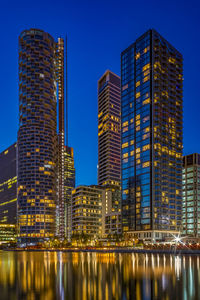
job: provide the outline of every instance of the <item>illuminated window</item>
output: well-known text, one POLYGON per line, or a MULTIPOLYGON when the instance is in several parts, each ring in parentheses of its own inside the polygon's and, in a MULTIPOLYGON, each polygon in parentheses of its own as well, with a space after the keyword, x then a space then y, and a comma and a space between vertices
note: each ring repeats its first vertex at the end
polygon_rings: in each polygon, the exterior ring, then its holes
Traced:
POLYGON ((150 63, 149 63, 144 66, 143 67, 143 72, 150 68, 150 63))
POLYGON ((137 53, 136 56, 136 60, 140 58, 140 53, 137 53))
POLYGON ((137 120, 136 122, 136 126, 140 125, 140 120, 137 120))
POLYGON ((143 101, 143 105, 145 105, 149 103, 150 103, 150 98, 147 98, 147 99, 143 101))
POLYGON ((126 121, 122 123, 122 127, 124 127, 128 125, 128 121, 126 121))
POLYGON ((143 75, 146 76, 150 73, 150 70, 148 70, 144 72, 143 75))
POLYGON ((168 62, 169 60, 169 62, 174 64, 176 62, 175 58, 169 57, 168 62))
POLYGON ((150 166, 150 162, 149 161, 144 163, 143 163, 142 167, 145 168, 150 166))
POLYGON ((122 131, 124 132, 128 131, 128 126, 126 127, 124 127, 122 131))
POLYGON ((144 83, 150 79, 150 78, 151 77, 147 76, 143 78, 143 81, 144 83))
POLYGON ((122 144, 122 148, 124 148, 128 147, 128 142, 122 144))
POLYGON ((140 81, 137 81, 136 83, 136 87, 140 86, 140 81))
POLYGON ((140 96, 140 92, 136 93, 136 98, 139 98, 140 96))
POLYGON ((145 48, 144 49, 143 53, 147 53, 149 50, 149 46, 145 48))
POLYGON ((149 150, 150 149, 150 145, 148 144, 149 145, 144 145, 142 149, 144 151, 149 150))

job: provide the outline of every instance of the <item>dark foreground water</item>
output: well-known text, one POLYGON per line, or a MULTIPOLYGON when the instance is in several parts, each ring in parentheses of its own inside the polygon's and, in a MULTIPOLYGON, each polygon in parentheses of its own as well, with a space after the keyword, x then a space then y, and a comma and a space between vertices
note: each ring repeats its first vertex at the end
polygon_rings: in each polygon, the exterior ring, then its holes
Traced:
POLYGON ((72 300, 81 299, 100 299, 104 300, 119 299, 134 299, 139 300, 162 299, 171 300, 183 299, 187 300, 194 299, 200 299, 200 257, 196 256, 180 256, 149 254, 121 254, 81 253, 41 252, 0 252, 0 300, 9 299, 13 300, 18 299, 38 300, 43 299, 49 300, 54 299, 68 299, 72 300))

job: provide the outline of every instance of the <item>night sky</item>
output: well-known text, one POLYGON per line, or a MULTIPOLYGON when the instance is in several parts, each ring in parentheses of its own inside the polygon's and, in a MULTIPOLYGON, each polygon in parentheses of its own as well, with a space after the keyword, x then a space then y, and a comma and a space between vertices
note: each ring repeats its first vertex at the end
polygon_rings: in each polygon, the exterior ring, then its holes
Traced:
POLYGON ((200 113, 200 77, 199 72, 200 62, 199 58, 200 40, 200 20, 199 16, 200 4, 196 1, 177 0, 161 1, 136 1, 132 0, 114 1, 86 1, 60 0, 55 1, 37 0, 33 1, 0 1, 0 34, 1 42, 0 53, 1 61, 0 84, 1 88, 0 125, 0 152, 16 141, 18 126, 18 36, 23 29, 38 28, 47 31, 55 38, 68 36, 68 71, 69 129, 69 145, 74 147, 76 174, 76 184, 97 184, 97 81, 108 68, 120 76, 120 53, 132 43, 149 28, 155 29, 183 54, 184 62, 184 154, 195 152, 200 152, 200 135, 199 131, 200 113))

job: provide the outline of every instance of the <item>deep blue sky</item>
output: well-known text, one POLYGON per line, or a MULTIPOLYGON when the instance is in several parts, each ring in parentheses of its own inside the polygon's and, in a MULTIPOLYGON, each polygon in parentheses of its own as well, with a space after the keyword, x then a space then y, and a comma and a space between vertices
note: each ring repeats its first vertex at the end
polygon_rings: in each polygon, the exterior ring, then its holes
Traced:
POLYGON ((200 20, 199 16, 200 4, 196 1, 177 0, 161 1, 152 1, 148 0, 140 1, 112 0, 92 1, 56 0, 58 1, 36 0, 32 1, 1 1, 0 12, 0 34, 1 40, 0 55, 1 59, 0 82, 1 91, 0 122, 0 152, 16 141, 18 122, 18 36, 22 30, 36 27, 47 31, 55 37, 68 35, 68 70, 69 124, 69 144, 75 148, 76 184, 92 184, 97 182, 96 168, 97 161, 97 81, 107 68, 120 75, 120 53, 149 28, 154 28, 182 53, 184 58, 184 154, 195 152, 200 152, 200 136, 199 132, 200 114, 200 70, 200 61, 199 57, 200 45, 200 20))

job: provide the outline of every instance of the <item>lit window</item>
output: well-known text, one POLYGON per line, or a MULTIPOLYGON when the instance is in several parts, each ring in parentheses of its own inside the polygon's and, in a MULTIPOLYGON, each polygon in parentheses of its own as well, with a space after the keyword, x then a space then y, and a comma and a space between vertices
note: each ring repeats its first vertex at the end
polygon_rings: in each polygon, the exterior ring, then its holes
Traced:
POLYGON ((140 96, 140 92, 136 93, 136 98, 139 98, 140 96))
POLYGON ((142 150, 145 151, 150 149, 150 145, 148 144, 149 145, 144 145, 142 150))
POLYGON ((122 127, 124 127, 128 125, 128 121, 126 121, 122 123, 122 127))
POLYGON ((144 66, 143 67, 143 72, 150 68, 150 63, 149 63, 144 66))
POLYGON ((128 147, 128 142, 122 144, 122 148, 124 148, 128 147))
POLYGON ((144 163, 143 163, 142 167, 145 168, 150 166, 150 162, 149 161, 144 163))
POLYGON ((140 53, 137 53, 136 56, 136 60, 140 58, 140 53))
POLYGON ((136 83, 136 87, 140 86, 140 81, 137 81, 136 83))
POLYGON ((147 76, 143 78, 143 81, 144 83, 149 80, 149 78, 151 77, 147 76))
POLYGON ((143 105, 145 105, 149 103, 150 103, 150 98, 147 98, 147 99, 143 101, 143 105))

